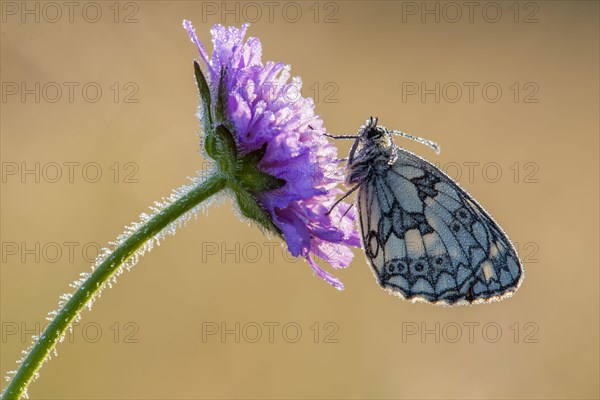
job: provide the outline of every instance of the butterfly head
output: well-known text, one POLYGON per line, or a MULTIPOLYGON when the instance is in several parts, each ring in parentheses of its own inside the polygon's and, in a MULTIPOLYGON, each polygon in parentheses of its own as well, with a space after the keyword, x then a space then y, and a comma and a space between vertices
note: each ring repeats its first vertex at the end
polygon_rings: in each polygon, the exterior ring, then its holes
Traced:
POLYGON ((369 117, 364 125, 360 129, 351 150, 349 158, 351 162, 355 157, 355 155, 359 147, 364 151, 370 152, 374 150, 382 150, 391 148, 393 144, 390 133, 384 126, 378 126, 378 121, 377 117, 369 117))
POLYGON ((378 117, 369 117, 366 122, 361 128, 358 135, 360 140, 364 142, 370 141, 371 142, 375 142, 379 141, 383 137, 387 136, 385 128, 378 126, 378 117))

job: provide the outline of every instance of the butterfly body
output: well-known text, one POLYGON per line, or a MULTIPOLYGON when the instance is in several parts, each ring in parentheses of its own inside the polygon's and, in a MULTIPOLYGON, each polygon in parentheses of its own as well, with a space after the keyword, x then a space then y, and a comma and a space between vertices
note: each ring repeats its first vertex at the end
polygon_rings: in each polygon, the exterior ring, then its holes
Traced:
POLYGON ((383 288, 404 299, 446 305, 457 305, 490 302, 508 297, 516 291, 523 279, 523 270, 514 248, 502 230, 476 201, 438 168, 414 154, 395 146, 391 136, 393 132, 377 125, 377 121, 371 118, 360 130, 349 154, 347 183, 358 188, 357 201, 364 249, 377 281, 383 288))

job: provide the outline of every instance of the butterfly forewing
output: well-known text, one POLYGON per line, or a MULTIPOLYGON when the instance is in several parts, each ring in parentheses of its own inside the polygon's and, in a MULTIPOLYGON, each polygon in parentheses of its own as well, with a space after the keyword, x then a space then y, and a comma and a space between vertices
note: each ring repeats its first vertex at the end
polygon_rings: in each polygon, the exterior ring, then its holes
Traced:
POLYGON ((357 200, 364 247, 367 257, 381 286, 406 299, 452 305, 478 303, 498 300, 511 295, 521 283, 523 272, 516 251, 502 230, 476 201, 445 174, 431 164, 406 150, 398 149, 396 161, 390 165, 378 159, 360 187, 357 200))

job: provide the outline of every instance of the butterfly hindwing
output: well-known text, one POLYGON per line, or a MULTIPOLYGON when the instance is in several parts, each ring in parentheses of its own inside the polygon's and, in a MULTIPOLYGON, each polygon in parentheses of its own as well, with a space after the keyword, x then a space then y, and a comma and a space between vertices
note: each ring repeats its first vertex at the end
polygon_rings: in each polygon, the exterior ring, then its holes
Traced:
POLYGON ((476 201, 446 175, 430 163, 405 150, 397 149, 397 160, 391 165, 380 165, 371 172, 359 190, 358 203, 364 248, 379 282, 383 287, 408 300, 432 302, 449 305, 475 303, 497 300, 509 296, 518 288, 523 276, 522 268, 515 250, 502 230, 476 201))

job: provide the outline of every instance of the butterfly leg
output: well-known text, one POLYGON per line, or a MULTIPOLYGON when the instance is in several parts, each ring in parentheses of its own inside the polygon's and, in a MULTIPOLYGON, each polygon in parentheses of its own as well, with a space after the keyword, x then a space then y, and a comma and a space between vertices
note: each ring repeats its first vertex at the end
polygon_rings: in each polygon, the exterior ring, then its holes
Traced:
MULTIPOLYGON (((359 188, 365 181, 364 180, 360 182, 352 188, 345 194, 339 199, 335 202, 325 215, 329 215, 334 208, 342 201, 349 196, 359 188)), ((349 209, 345 211, 347 212, 349 209)))
POLYGON ((350 205, 343 214, 340 219, 340 220, 343 219, 354 205, 354 203, 351 203, 350 205))

